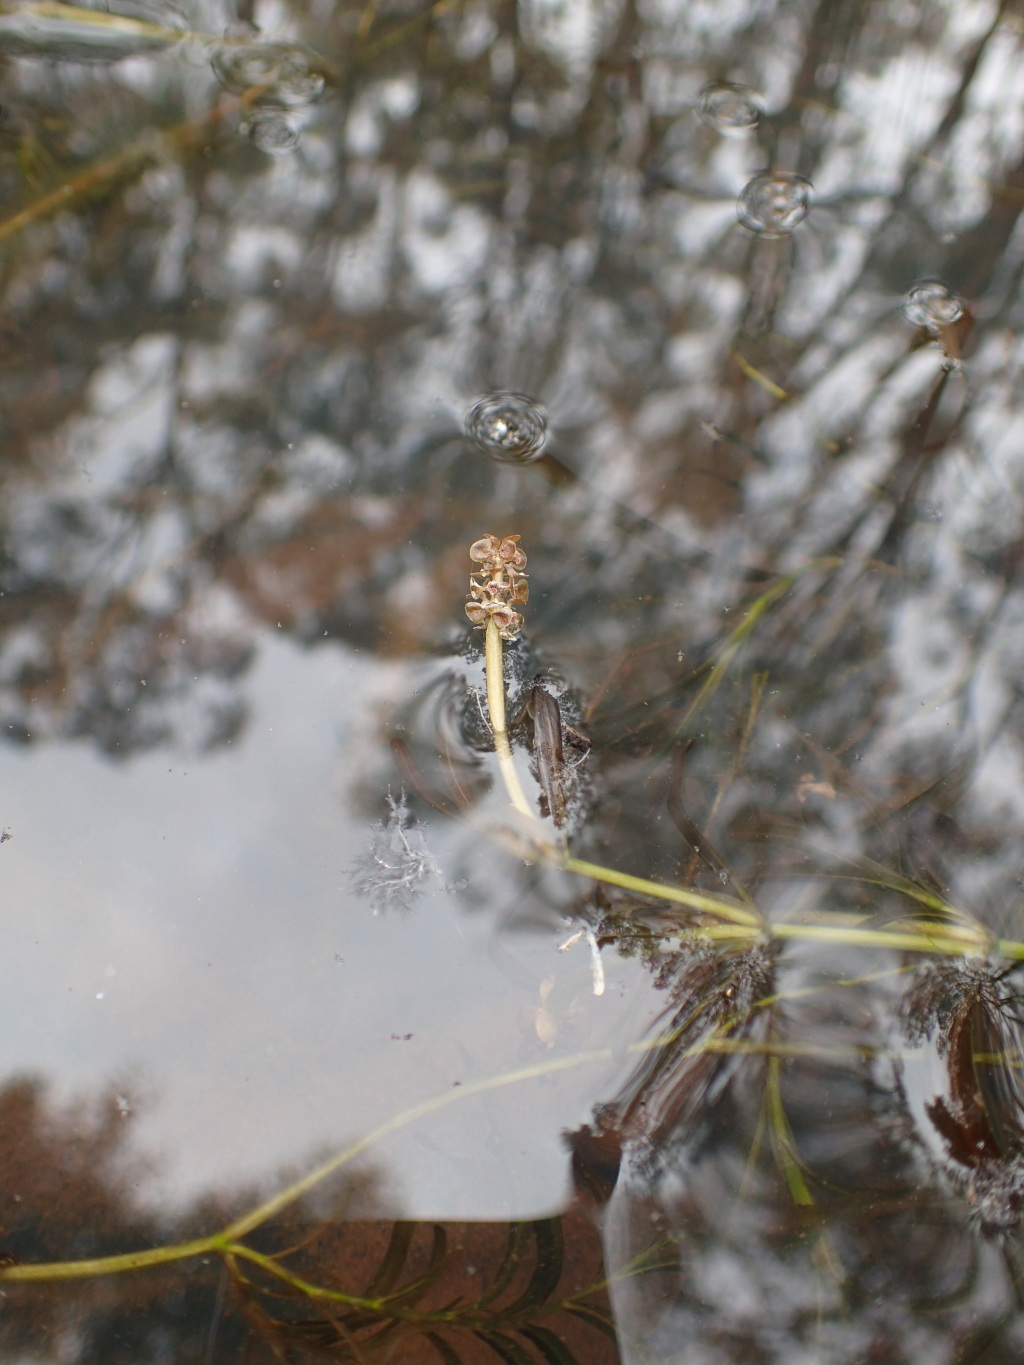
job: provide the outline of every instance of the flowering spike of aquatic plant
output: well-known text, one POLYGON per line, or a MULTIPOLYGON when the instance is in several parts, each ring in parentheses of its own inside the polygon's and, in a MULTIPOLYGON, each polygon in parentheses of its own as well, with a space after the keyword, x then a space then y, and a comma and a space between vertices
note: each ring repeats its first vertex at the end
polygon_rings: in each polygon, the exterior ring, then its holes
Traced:
POLYGON ((466 613, 474 625, 486 631, 485 658, 488 704, 496 752, 504 784, 512 806, 530 821, 536 823, 536 817, 524 793, 515 768, 506 728, 502 649, 502 640, 513 640, 524 620, 514 607, 527 601, 528 587, 524 570, 528 558, 519 546, 520 535, 500 537, 489 533, 475 541, 470 548, 470 557, 481 569, 471 576, 466 613))
POLYGON ((489 621, 493 621, 502 639, 512 640, 523 625, 523 616, 514 608, 528 601, 527 575, 523 572, 528 558, 519 546, 520 535, 501 537, 489 533, 474 542, 469 551, 471 560, 480 567, 470 578, 470 588, 465 610, 470 621, 478 628, 486 629, 489 621))

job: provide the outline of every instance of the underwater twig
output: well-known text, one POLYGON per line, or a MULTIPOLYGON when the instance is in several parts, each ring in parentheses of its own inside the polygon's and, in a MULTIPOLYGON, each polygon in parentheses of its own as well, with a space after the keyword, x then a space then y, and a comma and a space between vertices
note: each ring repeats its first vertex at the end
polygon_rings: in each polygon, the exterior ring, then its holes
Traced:
MULTIPOLYGON (((690 818, 682 803, 681 780, 686 759, 695 742, 692 738, 679 748, 671 773, 667 801, 667 811, 680 834, 693 850, 695 855, 711 869, 723 884, 730 883, 744 902, 752 907, 754 902, 746 889, 734 876, 725 860, 717 851, 705 834, 690 818)), ((716 808, 721 797, 721 790, 715 802, 716 808)))
MULTIPOLYGON (((78 206, 82 201, 102 198, 123 182, 132 179, 154 163, 173 155, 198 151, 220 131, 249 110, 272 83, 267 80, 238 95, 224 96, 205 112, 167 129, 147 129, 124 149, 84 168, 76 175, 9 216, 0 220, 0 243, 10 239, 31 225, 78 206)), ((168 43, 181 41, 187 37, 209 51, 236 44, 197 30, 184 31, 127 17, 64 4, 56 0, 41 0, 21 11, 45 21, 87 23, 100 32, 136 34, 157 39, 165 35, 168 43)), ((315 68, 331 86, 340 83, 338 73, 319 56, 315 68)))
MULTIPOLYGON (((399 43, 438 16, 453 8, 457 8, 462 0, 436 0, 429 8, 398 26, 390 32, 359 50, 358 54, 361 61, 365 62, 399 43)), ((365 25, 364 32, 360 34, 357 29, 357 37, 364 38, 368 36, 375 14, 376 5, 374 5, 368 21, 365 25)), ((362 27, 366 11, 359 21, 362 27)))
POLYGON ((731 353, 731 357, 743 374, 749 379, 760 386, 763 390, 780 401, 787 401, 792 395, 773 381, 749 362, 740 352, 735 350, 731 353))

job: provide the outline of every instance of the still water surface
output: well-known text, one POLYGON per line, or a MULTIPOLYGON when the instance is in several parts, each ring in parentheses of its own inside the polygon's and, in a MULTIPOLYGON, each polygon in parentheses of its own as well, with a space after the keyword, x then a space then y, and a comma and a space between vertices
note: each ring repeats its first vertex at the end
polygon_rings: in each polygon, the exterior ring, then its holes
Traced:
POLYGON ((0 1330, 5 1358, 31 1364, 344 1360, 524 1365, 1019 1361, 1023 1349, 1024 867, 1022 270, 1024 266, 1024 15, 1013 1, 644 3, 568 0, 115 2, 88 8, 31 0, 0 12, 0 870, 5 918, 0 1096, 0 1330), (512 759, 503 760, 477 620, 499 606, 512 759), (529 577, 478 576, 467 621, 471 545, 492 532, 529 577))

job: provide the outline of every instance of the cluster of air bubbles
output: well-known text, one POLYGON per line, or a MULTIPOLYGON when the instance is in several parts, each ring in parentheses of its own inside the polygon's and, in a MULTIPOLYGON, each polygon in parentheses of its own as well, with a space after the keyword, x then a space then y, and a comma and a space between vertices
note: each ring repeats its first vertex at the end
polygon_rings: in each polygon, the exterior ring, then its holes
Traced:
POLYGON ((250 139, 259 150, 269 155, 285 155, 296 147, 300 139, 300 133, 283 113, 275 111, 258 111, 248 122, 246 130, 250 139))
POLYGON ((747 86, 726 82, 714 82, 705 87, 701 92, 697 113, 702 122, 724 134, 738 134, 756 127, 763 112, 763 104, 757 92, 747 86))
POLYGON ((547 418, 541 406, 527 396, 516 392, 495 392, 482 397, 473 404, 466 415, 466 431, 471 438, 502 462, 527 464, 541 457, 547 434, 547 418))
POLYGON ((285 109, 308 106, 321 98, 325 92, 326 82, 321 61, 315 53, 297 44, 270 42, 235 42, 227 41, 218 48, 212 58, 213 69, 221 83, 228 91, 246 96, 253 107, 285 109))
POLYGON ((929 280, 917 283, 907 292, 902 305, 902 311, 909 322, 915 326, 936 332, 956 322, 964 313, 962 301, 940 281, 929 280))
POLYGON ((803 220, 808 210, 812 188, 810 182, 798 175, 780 171, 764 171, 755 176, 744 188, 737 202, 737 216, 742 225, 762 237, 775 238, 786 236, 803 220))

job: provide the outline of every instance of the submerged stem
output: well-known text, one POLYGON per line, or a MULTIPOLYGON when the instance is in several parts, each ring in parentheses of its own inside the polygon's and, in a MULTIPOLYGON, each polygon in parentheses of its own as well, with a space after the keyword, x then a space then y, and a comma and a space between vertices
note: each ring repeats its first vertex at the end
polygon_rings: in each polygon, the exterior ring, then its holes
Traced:
POLYGON ((103 1257, 53 1263, 19 1264, 4 1268, 0 1277, 5 1281, 23 1282, 86 1278, 106 1274, 122 1273, 166 1264, 207 1254, 220 1253, 222 1249, 222 1237, 218 1234, 208 1237, 174 1245, 103 1257))
POLYGON ((670 901, 709 913, 743 927, 760 931, 764 926, 761 916, 755 911, 725 899, 646 879, 568 856, 559 864, 563 870, 654 898, 670 901))

